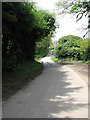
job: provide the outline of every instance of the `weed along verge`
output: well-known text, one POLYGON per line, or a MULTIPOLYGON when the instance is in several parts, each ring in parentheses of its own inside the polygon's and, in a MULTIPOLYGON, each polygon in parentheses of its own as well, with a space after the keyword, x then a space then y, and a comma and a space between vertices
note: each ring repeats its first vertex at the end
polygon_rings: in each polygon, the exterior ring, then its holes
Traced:
POLYGON ((44 68, 42 64, 38 62, 34 61, 27 61, 22 64, 19 64, 19 66, 17 66, 16 70, 12 72, 5 73, 3 76, 3 81, 2 92, 2 96, 3 100, 6 100, 16 93, 25 86, 37 76, 41 74, 44 68))

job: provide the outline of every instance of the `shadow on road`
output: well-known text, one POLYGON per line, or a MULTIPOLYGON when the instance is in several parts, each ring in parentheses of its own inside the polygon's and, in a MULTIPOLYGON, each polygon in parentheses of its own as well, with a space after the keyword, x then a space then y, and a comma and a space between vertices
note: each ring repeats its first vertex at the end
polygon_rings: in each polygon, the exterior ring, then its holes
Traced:
MULTIPOLYGON (((59 65, 53 62, 45 61, 47 62, 43 62, 45 68, 42 75, 39 76, 33 81, 31 89, 27 86, 28 87, 24 90, 23 91, 22 95, 20 95, 18 94, 16 98, 17 98, 15 102, 15 100, 13 100, 8 108, 3 107, 3 117, 23 118, 69 118, 73 116, 75 117, 73 118, 81 118, 83 115, 83 109, 86 108, 87 110, 87 102, 83 100, 83 96, 85 96, 86 95, 79 94, 80 96, 79 98, 77 97, 78 93, 83 90, 83 85, 77 86, 71 86, 72 83, 71 82, 70 71, 63 69, 63 65, 59 65), (33 92, 29 94, 31 95, 30 96, 28 95, 31 90, 33 92), (13 109, 13 114, 12 111, 12 107, 13 109), (74 112, 77 111, 76 113, 74 112), (5 110, 6 108, 6 112, 5 110), (78 111, 79 109, 79 113, 78 111)), ((83 117, 87 117, 86 113, 83 117)), ((73 80, 76 80, 77 76, 76 78, 73 78, 73 80)))
MULTIPOLYGON (((48 63, 44 63, 45 68, 48 68, 51 72, 46 74, 50 75, 49 76, 49 78, 48 77, 47 75, 46 78, 47 79, 51 79, 52 79, 53 83, 53 87, 52 85, 49 85, 52 83, 48 83, 48 87, 50 87, 49 91, 47 92, 49 93, 48 96, 44 97, 43 109, 46 109, 44 110, 46 114, 48 114, 49 117, 60 117, 60 114, 64 112, 68 112, 67 113, 78 109, 82 109, 83 107, 87 106, 87 103, 81 103, 76 99, 73 97, 73 93, 78 92, 82 89, 83 89, 83 85, 82 87, 75 87, 69 88, 69 87, 71 83, 70 84, 70 79, 67 80, 68 76, 67 77, 67 72, 65 72, 59 69, 62 69, 62 64, 60 67, 57 63, 57 65, 53 63, 52 64, 47 62, 48 63), (51 91, 52 89, 53 93, 51 91)), ((63 116, 62 114, 61 118, 63 116)), ((67 118, 69 117, 67 116, 66 116, 67 118)), ((64 64, 65 65, 68 63, 64 64)), ((46 70, 45 72, 47 72, 46 70)), ((77 116, 76 117, 77 119, 77 116)))

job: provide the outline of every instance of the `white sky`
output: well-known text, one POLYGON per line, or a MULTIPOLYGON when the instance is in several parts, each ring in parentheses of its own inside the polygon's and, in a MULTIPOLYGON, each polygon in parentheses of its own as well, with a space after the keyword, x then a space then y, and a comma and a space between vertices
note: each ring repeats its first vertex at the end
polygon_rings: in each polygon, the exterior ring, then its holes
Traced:
MULTIPOLYGON (((78 36, 83 37, 83 35, 84 35, 86 31, 82 31, 82 28, 86 26, 88 23, 88 19, 86 18, 81 19, 80 21, 76 22, 75 16, 72 17, 72 16, 68 14, 64 16, 58 15, 57 14, 57 19, 56 20, 59 24, 59 28, 56 29, 56 33, 54 38, 52 38, 52 40, 57 41, 60 37, 68 35, 74 35, 78 36)), ((37 2, 37 6, 38 6, 42 9, 46 9, 52 12, 53 12, 54 9, 57 9, 56 5, 54 4, 60 0, 32 0, 36 2, 37 2)))
POLYGON ((38 3, 37 4, 40 8, 45 9, 52 11, 54 11, 52 10, 56 8, 55 3, 59 1, 60 0, 32 0, 38 3))

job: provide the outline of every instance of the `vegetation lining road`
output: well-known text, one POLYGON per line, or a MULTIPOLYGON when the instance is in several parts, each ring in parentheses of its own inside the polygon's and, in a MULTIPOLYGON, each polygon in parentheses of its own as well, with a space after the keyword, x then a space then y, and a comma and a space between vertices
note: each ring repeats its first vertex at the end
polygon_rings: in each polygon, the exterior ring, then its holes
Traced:
POLYGON ((89 69, 90 61, 87 61, 85 64, 85 61, 73 61, 70 59, 64 59, 58 60, 60 59, 55 58, 55 56, 52 56, 51 59, 55 62, 59 64, 64 65, 70 68, 76 72, 78 74, 79 74, 80 77, 84 80, 87 85, 88 85, 88 79, 90 76, 88 73, 88 72, 90 68, 89 69))
POLYGON ((90 63, 90 45, 88 45, 88 43, 90 39, 86 38, 88 39, 83 39, 78 36, 70 35, 66 36, 64 36, 59 39, 58 42, 57 46, 54 48, 54 56, 52 58, 53 61, 58 62, 63 62, 70 61, 68 62, 73 61, 78 61, 84 63, 84 62, 88 64, 90 63))
POLYGON ((3 60, 2 62, 3 80, 2 78, 3 86, 3 98, 7 98, 12 94, 13 94, 21 88, 26 84, 28 78, 34 76, 43 69, 43 65, 35 61, 38 57, 42 57, 46 55, 48 52, 51 41, 51 38, 56 28, 55 24, 55 15, 45 10, 41 10, 37 8, 36 3, 32 2, 3 2, 2 5, 2 50, 2 56, 3 60))
POLYGON ((82 65, 90 65, 90 60, 84 61, 86 60, 81 60, 75 61, 77 60, 73 60, 70 58, 65 58, 59 59, 54 56, 51 57, 52 61, 62 64, 66 64, 64 63, 68 64, 66 63, 70 64, 68 63, 74 63, 79 64, 80 63, 82 65))
MULTIPOLYGON (((50 47, 49 47, 51 43, 51 38, 56 28, 55 19, 55 14, 44 10, 37 9, 37 8, 34 2, 3 2, 2 5, 2 54, 3 61, 2 61, 3 81, 3 98, 10 95, 9 91, 12 93, 13 90, 18 91, 16 90, 22 87, 24 82, 25 84, 27 79, 28 78, 34 75, 43 68, 41 64, 35 61, 36 60, 41 57, 45 56, 48 52, 50 47)), ((88 54, 90 50, 90 46, 88 46, 88 39, 83 39, 77 36, 69 35, 67 36, 62 37, 64 38, 59 39, 58 44, 54 50, 54 55, 56 56, 52 58, 56 60, 55 61, 66 59, 74 60, 81 60, 88 61, 89 63, 90 55, 90 54, 88 54)))
POLYGON ((20 64, 16 70, 17 71, 11 72, 13 73, 9 72, 11 73, 6 73, 3 77, 3 100, 5 100, 9 98, 10 96, 14 94, 23 87, 35 77, 41 73, 43 69, 43 65, 41 63, 33 61, 34 62, 30 61, 25 62, 24 64, 20 64))
POLYGON ((82 80, 83 78, 88 85, 88 66, 90 63, 90 45, 88 44, 90 39, 86 38, 87 39, 83 39, 78 36, 70 35, 66 36, 64 36, 59 39, 58 42, 57 46, 54 49, 54 54, 51 58, 53 61, 63 65, 66 65, 71 68, 76 72, 82 77, 82 80))

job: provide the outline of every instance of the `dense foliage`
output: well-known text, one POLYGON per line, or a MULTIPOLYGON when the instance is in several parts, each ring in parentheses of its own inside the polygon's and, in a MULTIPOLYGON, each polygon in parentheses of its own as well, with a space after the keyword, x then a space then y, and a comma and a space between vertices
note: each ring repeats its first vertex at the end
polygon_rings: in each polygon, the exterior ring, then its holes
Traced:
POLYGON ((89 43, 90 39, 86 39, 88 38, 84 39, 83 41, 77 41, 78 46, 79 45, 81 52, 80 53, 82 57, 81 58, 81 59, 86 60, 90 60, 90 44, 89 43))
MULTIPOLYGON (((41 10, 37 10, 35 5, 33 2, 27 3, 29 2, 3 2, 2 5, 2 31, 3 39, 2 37, 3 46, 2 44, 3 66, 3 71, 10 70, 10 71, 17 67, 17 63, 18 64, 26 60, 32 60, 34 59, 35 51, 36 41, 40 41, 40 40, 45 42, 46 43, 47 43, 49 34, 51 37, 55 28, 55 24, 54 26, 55 20, 55 19, 53 16, 53 14, 46 12, 48 11, 41 10)), ((39 44, 38 42, 37 44, 39 44)), ((46 46, 47 48, 47 45, 46 46)))
POLYGON ((40 58, 46 56, 47 55, 49 51, 49 47, 51 43, 51 37, 49 35, 48 37, 44 37, 41 41, 37 42, 36 43, 36 49, 35 54, 35 58, 39 58, 40 56, 40 58))
POLYGON ((83 40, 83 39, 77 36, 71 35, 67 35, 69 36, 65 36, 59 39, 58 44, 54 50, 54 53, 55 57, 60 59, 61 58, 71 58, 73 60, 82 60, 80 59, 86 60, 90 59, 90 55, 88 54, 89 52, 90 47, 88 45, 88 39, 83 40))

